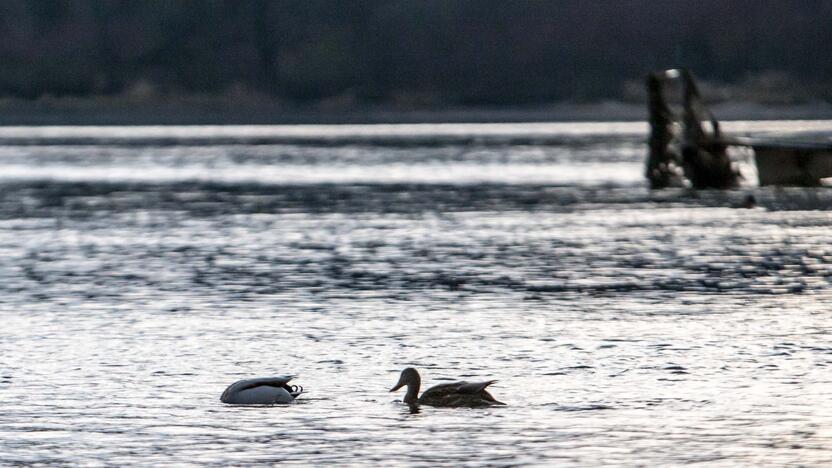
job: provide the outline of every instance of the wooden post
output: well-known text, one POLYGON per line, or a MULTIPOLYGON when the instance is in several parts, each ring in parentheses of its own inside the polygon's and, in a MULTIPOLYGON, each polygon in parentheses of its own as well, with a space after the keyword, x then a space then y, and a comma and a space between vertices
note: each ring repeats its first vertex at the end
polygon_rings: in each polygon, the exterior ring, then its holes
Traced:
POLYGON ((671 142, 673 138, 672 128, 674 117, 666 102, 663 93, 665 77, 665 73, 650 73, 647 78, 649 124, 650 124, 650 134, 648 140, 649 152, 646 173, 651 189, 660 189, 680 184, 680 175, 681 159, 679 154, 671 148, 671 142))
POLYGON ((720 141, 721 136, 718 122, 705 108, 697 87, 690 73, 686 70, 682 70, 681 75, 684 87, 684 102, 682 158, 686 176, 690 181, 694 188, 700 189, 709 188, 724 189, 737 187, 739 180, 739 175, 727 154, 727 146, 720 141), (709 119, 713 128, 713 134, 709 135, 704 129, 701 123, 709 119))
POLYGON ((710 188, 723 189, 737 187, 740 177, 730 160, 726 151, 727 147, 721 140, 718 122, 705 107, 691 74, 686 70, 669 70, 648 75, 647 80, 650 133, 648 140, 649 150, 646 173, 651 188, 656 189, 672 186, 682 186, 685 178, 697 189, 710 188), (680 79, 683 86, 683 114, 681 119, 676 117, 669 107, 664 96, 665 86, 668 81, 680 79), (681 154, 674 147, 675 138, 673 124, 681 120, 681 154), (709 120, 713 129, 712 135, 704 130, 702 123, 709 120))

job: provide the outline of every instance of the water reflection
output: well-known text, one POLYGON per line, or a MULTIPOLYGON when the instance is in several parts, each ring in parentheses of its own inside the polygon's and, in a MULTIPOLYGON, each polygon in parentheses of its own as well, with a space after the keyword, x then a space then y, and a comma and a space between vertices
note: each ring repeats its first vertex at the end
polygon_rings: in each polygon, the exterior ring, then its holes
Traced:
POLYGON ((828 312, 832 259, 828 240, 830 196, 825 189, 748 189, 726 193, 646 192, 641 181, 641 136, 618 129, 600 139, 537 147, 455 144, 421 147, 331 145, 63 146, 13 145, 0 148, 0 167, 25 171, 0 183, 0 308, 4 324, 0 352, 0 449, 7 464, 313 464, 458 465, 462 464, 673 465, 700 462, 823 466, 832 462, 829 395, 832 352, 828 312), (479 409, 410 408, 388 394, 390 379, 407 365, 422 368, 425 381, 498 379, 495 389, 508 407, 479 409), (217 398, 228 383, 248 376, 297 373, 308 392, 296 404, 277 407, 223 406, 217 398), (295 171, 267 173, 257 182, 238 182, 279 160, 295 171), (542 182, 519 181, 516 165, 539 168, 542 182), (461 162, 474 173, 442 176, 443 169, 461 162), (757 209, 735 209, 749 192, 756 196, 757 209), (335 180, 341 170, 358 178, 335 180))

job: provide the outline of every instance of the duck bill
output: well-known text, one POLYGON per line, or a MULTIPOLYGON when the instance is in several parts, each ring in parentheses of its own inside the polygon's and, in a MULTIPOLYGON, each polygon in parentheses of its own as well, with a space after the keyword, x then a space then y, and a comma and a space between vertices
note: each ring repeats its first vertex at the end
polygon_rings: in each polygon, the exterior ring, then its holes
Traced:
POLYGON ((399 381, 396 385, 389 390, 389 392, 393 392, 398 390, 404 386, 405 385, 403 382, 399 381))

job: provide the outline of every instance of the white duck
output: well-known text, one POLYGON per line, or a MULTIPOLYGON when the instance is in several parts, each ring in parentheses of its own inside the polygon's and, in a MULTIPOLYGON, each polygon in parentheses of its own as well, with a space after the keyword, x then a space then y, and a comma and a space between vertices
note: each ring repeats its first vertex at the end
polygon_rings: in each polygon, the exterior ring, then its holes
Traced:
POLYGON ((292 403, 303 392, 303 388, 295 385, 289 387, 288 383, 296 376, 285 375, 280 376, 246 379, 235 382, 224 391, 220 399, 223 403, 243 405, 260 405, 292 403))

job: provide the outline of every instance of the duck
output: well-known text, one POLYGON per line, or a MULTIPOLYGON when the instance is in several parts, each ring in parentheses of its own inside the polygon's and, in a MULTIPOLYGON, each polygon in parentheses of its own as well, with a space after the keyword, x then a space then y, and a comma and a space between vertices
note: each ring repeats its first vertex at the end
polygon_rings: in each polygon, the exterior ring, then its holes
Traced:
POLYGON ((493 380, 482 382, 469 382, 463 381, 436 385, 427 389, 419 397, 419 391, 421 383, 421 378, 416 368, 407 368, 402 371, 398 383, 389 392, 398 391, 402 386, 407 386, 407 391, 403 401, 407 404, 413 406, 424 405, 436 407, 483 407, 501 405, 506 404, 497 400, 485 389, 497 381, 493 380))
POLYGON ((221 402, 229 404, 244 405, 263 405, 292 403, 303 391, 303 387, 287 384, 296 376, 288 375, 283 376, 263 377, 239 380, 227 387, 220 397, 221 402))

